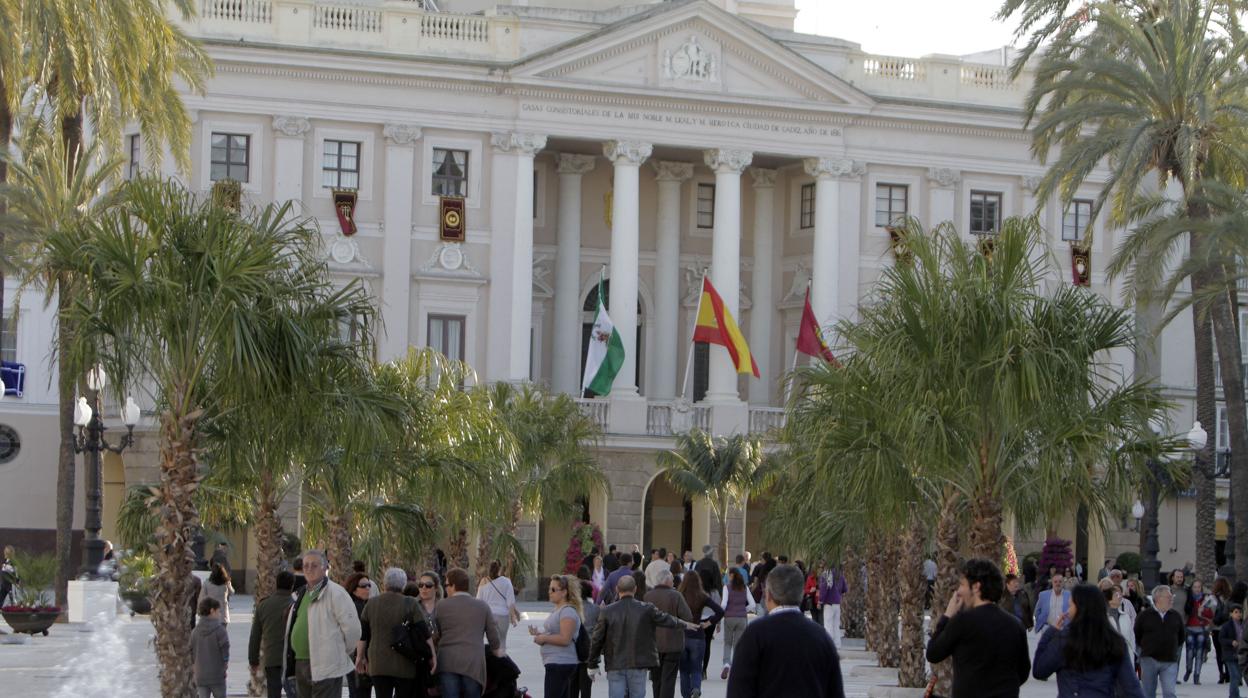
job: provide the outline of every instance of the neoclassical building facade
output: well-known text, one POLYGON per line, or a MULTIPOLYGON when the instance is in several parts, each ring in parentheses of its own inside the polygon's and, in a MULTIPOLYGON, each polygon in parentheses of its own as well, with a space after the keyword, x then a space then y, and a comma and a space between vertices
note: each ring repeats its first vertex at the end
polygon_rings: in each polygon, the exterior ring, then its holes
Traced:
MULTIPOLYGON (((1020 108, 1029 77, 1011 80, 1002 55, 896 57, 867 54, 850 41, 793 32, 792 0, 690 0, 644 4, 605 0, 548 3, 572 7, 501 6, 481 1, 366 0, 352 4, 314 0, 203 0, 185 29, 204 43, 216 66, 205 93, 184 96, 194 122, 190 169, 179 172, 170 156, 144 159, 143 133, 128 133, 130 173, 155 167, 200 192, 226 177, 241 181, 245 203, 288 201, 320 222, 334 275, 365 280, 380 304, 378 359, 388 360, 425 345, 473 365, 483 381, 537 381, 579 396, 587 335, 603 276, 608 308, 627 351, 609 397, 580 399, 607 432, 598 456, 611 481, 611 494, 589 498, 586 513, 616 545, 698 547, 716 533, 705 505, 681 500, 656 474, 655 453, 672 446, 672 433, 696 424, 721 434, 769 430, 782 420, 783 376, 793 365, 796 333, 806 290, 822 324, 852 316, 892 257, 887 224, 904 214, 930 225, 949 220, 967 237, 993 235, 1003 218, 1037 211, 1050 234, 1053 284, 1072 283, 1071 248, 1089 219, 1086 201, 1063 209, 1034 195, 1043 166, 1031 157, 1020 108), (692 346, 693 315, 706 273, 742 327, 762 377, 738 377, 723 347, 692 346), (444 240, 442 196, 463 196, 461 239, 444 240), (355 234, 344 234, 335 209, 337 190, 353 190, 355 234)), ((0 535, 36 540, 53 527, 56 433, 54 392, 49 388, 51 329, 41 303, 28 294, 7 341, 30 369, 24 394, 0 400, 0 419, 21 433, 21 451, 0 468, 0 535)), ((1173 396, 1189 399, 1195 382, 1183 322, 1177 322, 1159 339, 1160 376, 1173 396)), ((136 451, 106 462, 106 534, 122 488, 152 477, 155 455, 147 438, 136 451)), ((1120 301, 1121 287, 1104 273, 1118 234, 1094 220, 1087 283, 1090 291, 1120 301)), ((568 522, 531 522, 523 532, 546 573, 562 565, 568 522)), ((731 546, 759 551, 764 503, 753 503, 730 521, 731 546)), ((1087 554, 1135 546, 1131 532, 1093 532, 1087 554)), ((1109 357, 1125 378, 1136 370, 1134 356, 1109 357)), ((1165 556, 1180 565, 1189 543, 1165 556)), ((1189 517, 1190 503, 1177 502, 1174 516, 1189 517)), ((1191 423, 1186 402, 1174 422, 1191 423)), ((1097 183, 1079 196, 1090 201, 1097 183)))

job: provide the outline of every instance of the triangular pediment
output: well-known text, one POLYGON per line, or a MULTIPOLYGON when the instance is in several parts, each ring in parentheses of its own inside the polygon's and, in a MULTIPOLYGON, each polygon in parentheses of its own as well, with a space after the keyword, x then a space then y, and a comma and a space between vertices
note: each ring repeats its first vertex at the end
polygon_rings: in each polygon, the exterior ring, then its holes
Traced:
POLYGON ((690 2, 645 13, 532 56, 511 70, 515 80, 533 79, 547 85, 559 84, 673 93, 682 97, 760 99, 780 103, 869 106, 873 101, 859 90, 766 35, 755 26, 706 2, 690 2))

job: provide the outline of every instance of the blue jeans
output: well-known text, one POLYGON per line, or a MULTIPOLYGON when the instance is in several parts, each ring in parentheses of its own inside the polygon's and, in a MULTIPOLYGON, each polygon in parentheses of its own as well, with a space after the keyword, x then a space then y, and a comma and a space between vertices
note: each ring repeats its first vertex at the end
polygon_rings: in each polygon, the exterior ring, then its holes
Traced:
POLYGON ((446 672, 438 674, 441 690, 442 698, 482 698, 482 686, 472 678, 458 674, 446 672))
POLYGON ((1206 657, 1207 648, 1206 639, 1206 631, 1202 628, 1196 628, 1188 627, 1186 633, 1186 674, 1190 675, 1194 673, 1195 680, 1199 684, 1201 670, 1206 657))
POLYGON ((625 669, 621 670, 606 671, 609 687, 609 698, 645 698, 649 676, 648 669, 625 669))
POLYGON ((1228 698, 1240 698, 1239 688, 1242 680, 1242 674, 1234 653, 1231 653, 1225 663, 1229 678, 1229 689, 1228 698))
POLYGON ((706 642, 703 638, 693 639, 686 635, 685 643, 680 662, 680 680, 681 694, 683 698, 690 698, 692 691, 696 689, 700 691, 702 683, 702 661, 706 646, 706 642))
POLYGON ((1149 657, 1141 657, 1142 688, 1146 698, 1156 698, 1158 684, 1160 681, 1163 698, 1175 698, 1178 669, 1178 662, 1161 662, 1149 657))

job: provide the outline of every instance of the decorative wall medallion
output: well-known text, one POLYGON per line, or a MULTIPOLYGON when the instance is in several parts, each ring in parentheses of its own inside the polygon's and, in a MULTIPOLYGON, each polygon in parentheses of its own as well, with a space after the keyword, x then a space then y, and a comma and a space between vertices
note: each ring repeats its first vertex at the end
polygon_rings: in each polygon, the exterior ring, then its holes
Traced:
POLYGON ((442 269, 449 271, 455 271, 460 269, 464 263, 464 255, 460 246, 448 244, 442 247, 438 254, 438 262, 442 269))
POLYGON ((687 41, 674 50, 668 50, 664 52, 663 67, 665 77, 669 79, 684 79, 697 81, 712 82, 717 81, 718 67, 718 62, 714 54, 701 45, 697 37, 691 35, 687 41))
POLYGON ((20 451, 20 438, 17 432, 13 427, 4 424, 0 424, 0 464, 8 463, 15 459, 20 451))
POLYGON ((330 245, 329 252, 331 259, 340 264, 349 264, 355 261, 359 255, 358 247, 355 242, 347 237, 340 236, 330 245))

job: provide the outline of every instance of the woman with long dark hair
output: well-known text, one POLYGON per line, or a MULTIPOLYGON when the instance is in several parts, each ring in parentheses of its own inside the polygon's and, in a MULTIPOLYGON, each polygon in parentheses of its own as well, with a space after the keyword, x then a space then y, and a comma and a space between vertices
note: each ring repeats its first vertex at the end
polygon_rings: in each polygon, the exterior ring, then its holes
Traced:
MULTIPOLYGON (((1210 634, 1205 644, 1212 644, 1215 650, 1216 665, 1219 673, 1219 684, 1227 683, 1230 679, 1225 663, 1222 643, 1217 641, 1221 628, 1230 618, 1230 597, 1232 590, 1229 581, 1224 577, 1217 577, 1212 587, 1212 594, 1214 601, 1213 621, 1210 630, 1210 634)), ((1235 661, 1233 657, 1231 661, 1235 661)))
MULTIPOLYGON (((708 644, 704 629, 685 630, 685 641, 679 667, 681 694, 683 698, 696 698, 701 695, 701 687, 703 679, 703 658, 708 648, 708 644)), ((724 609, 703 590, 699 574, 686 574, 678 588, 690 609, 695 624, 707 620, 714 626, 724 617, 724 609)))
POLYGON ((1196 685, 1200 685, 1201 671, 1207 657, 1209 643, 1208 638, 1209 629, 1213 622, 1215 603, 1213 596, 1205 592, 1202 581, 1196 578, 1192 583, 1186 603, 1186 636, 1185 645, 1186 671, 1182 681, 1185 682, 1193 678, 1196 685))
POLYGON ((220 604, 222 612, 222 623, 227 626, 230 621, 229 599, 235 592, 229 572, 221 563, 214 563, 207 581, 203 583, 198 596, 198 601, 207 598, 213 598, 220 604))
POLYGON ((724 610, 723 631, 723 667, 720 675, 721 679, 728 679, 735 646, 747 626, 747 613, 754 609, 756 603, 746 583, 741 567, 731 567, 728 571, 728 582, 724 588, 721 597, 724 610))
POLYGON ((1109 622, 1108 607, 1102 592, 1094 585, 1080 584, 1072 588, 1069 610, 1060 620, 1057 627, 1049 626, 1040 639, 1033 666, 1033 676, 1042 681, 1057 673, 1058 698, 1113 698, 1118 695, 1127 698, 1143 698, 1144 694, 1134 671, 1125 640, 1109 622))

